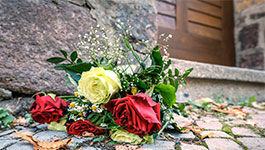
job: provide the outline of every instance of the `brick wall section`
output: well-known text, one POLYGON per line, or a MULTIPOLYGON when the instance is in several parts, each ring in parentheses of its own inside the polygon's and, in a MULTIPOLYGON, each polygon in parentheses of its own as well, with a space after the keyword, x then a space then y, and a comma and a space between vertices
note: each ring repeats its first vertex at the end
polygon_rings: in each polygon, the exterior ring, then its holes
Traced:
POLYGON ((265 0, 234 0, 235 18, 235 34, 236 56, 236 64, 238 67, 255 69, 260 70, 265 70, 265 60, 264 62, 265 56, 265 0))

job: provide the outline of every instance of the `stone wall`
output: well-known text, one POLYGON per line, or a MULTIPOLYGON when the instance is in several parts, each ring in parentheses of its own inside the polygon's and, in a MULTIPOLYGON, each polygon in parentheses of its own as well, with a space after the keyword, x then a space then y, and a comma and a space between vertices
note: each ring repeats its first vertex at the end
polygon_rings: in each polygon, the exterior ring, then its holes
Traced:
POLYGON ((58 50, 63 49, 69 52, 76 49, 75 45, 78 41, 78 35, 88 33, 91 26, 98 24, 109 29, 114 29, 115 23, 119 20, 126 23, 130 23, 133 29, 130 39, 139 40, 155 39, 157 30, 155 23, 155 15, 156 11, 152 0, 62 0, 0 0, 0 49, 1 53, 0 58, 0 93, 4 93, 10 95, 10 91, 14 93, 34 94, 39 91, 52 92, 60 94, 73 93, 73 87, 69 86, 64 86, 64 72, 54 71, 53 66, 45 61, 48 57, 59 55, 58 50))
POLYGON ((235 22, 235 34, 236 56, 236 65, 239 67, 263 70, 265 69, 265 0, 234 0, 235 22))

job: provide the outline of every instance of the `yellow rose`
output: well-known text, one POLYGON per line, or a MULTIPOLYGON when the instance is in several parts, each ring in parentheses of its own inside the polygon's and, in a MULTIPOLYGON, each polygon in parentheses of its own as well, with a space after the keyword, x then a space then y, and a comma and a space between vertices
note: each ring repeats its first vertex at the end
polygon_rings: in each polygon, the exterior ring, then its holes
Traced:
POLYGON ((119 130, 118 130, 114 132, 111 136, 111 139, 114 141, 119 142, 123 142, 133 144, 141 144, 143 140, 142 138, 135 134, 131 133, 130 133, 127 131, 123 129, 119 130))
POLYGON ((121 84, 119 79, 117 75, 112 71, 108 70, 104 70, 103 68, 98 67, 96 68, 91 68, 90 71, 84 72, 82 73, 81 78, 78 83, 78 90, 79 94, 84 96, 89 101, 94 104, 107 103, 113 94, 114 94, 121 88, 121 84))

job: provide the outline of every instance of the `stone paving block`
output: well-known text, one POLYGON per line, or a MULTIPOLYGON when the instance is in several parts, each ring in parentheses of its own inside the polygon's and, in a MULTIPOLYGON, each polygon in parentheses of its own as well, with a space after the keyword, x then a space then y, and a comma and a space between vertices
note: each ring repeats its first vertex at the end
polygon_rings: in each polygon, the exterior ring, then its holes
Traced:
POLYGON ((16 132, 12 129, 10 130, 5 130, 7 131, 0 132, 0 137, 11 133, 16 132))
POLYGON ((265 138, 250 138, 246 137, 244 138, 238 138, 237 140, 241 141, 243 144, 243 145, 247 146, 249 150, 265 150, 265 138))
POLYGON ((179 126, 183 126, 187 124, 192 122, 192 119, 187 118, 180 115, 173 114, 174 119, 174 123, 175 121, 179 126))
POLYGON ((220 131, 202 131, 204 132, 200 133, 201 136, 206 135, 207 135, 212 132, 214 133, 213 137, 224 137, 233 138, 233 137, 224 132, 220 131))
POLYGON ((251 130, 246 128, 240 127, 234 127, 230 130, 232 130, 233 134, 237 135, 246 136, 251 136, 260 137, 260 136, 256 134, 251 130))
POLYGON ((35 138, 36 138, 41 141, 51 141, 55 138, 53 137, 57 137, 61 139, 65 138, 69 135, 65 132, 56 131, 52 131, 48 130, 50 131, 43 131, 38 133, 33 136, 35 138))
POLYGON ((211 122, 218 122, 219 120, 218 119, 211 116, 207 116, 205 117, 201 117, 200 120, 206 122, 206 123, 211 122))
POLYGON ((101 148, 96 148, 88 146, 86 147, 82 147, 82 150, 101 150, 101 148))
POLYGON ((74 140, 73 143, 69 144, 70 148, 71 147, 77 144, 82 144, 87 142, 93 139, 93 137, 80 137, 80 139, 79 139, 75 137, 70 138, 74 140))
POLYGON ((202 128, 205 129, 220 130, 222 129, 222 124, 221 123, 216 121, 217 122, 210 122, 196 121, 197 125, 202 128))
POLYGON ((19 142, 6 148, 6 150, 33 150, 33 148, 32 144, 31 144, 28 142, 19 142))
POLYGON ((244 120, 233 120, 231 121, 226 121, 225 123, 231 126, 235 125, 246 124, 248 123, 244 120))
POLYGON ((0 148, 1 150, 19 141, 15 140, 0 140, 0 148))
POLYGON ((174 142, 164 141, 159 140, 155 140, 153 144, 145 144, 141 147, 145 149, 158 150, 164 150, 162 149, 167 150, 175 150, 175 144, 174 142))
POLYGON ((195 136, 192 132, 188 132, 186 133, 176 133, 170 134, 173 136, 177 139, 194 139, 195 137, 195 136))
POLYGON ((205 141, 208 146, 209 150, 243 150, 243 148, 232 140, 228 139, 227 139, 212 138, 208 139, 205 139, 205 141))
POLYGON ((35 126, 38 128, 36 129, 43 130, 47 129, 48 125, 49 124, 42 124, 35 126))
POLYGON ((180 146, 182 150, 207 150, 207 148, 203 146, 191 144, 180 143, 182 144, 180 146))

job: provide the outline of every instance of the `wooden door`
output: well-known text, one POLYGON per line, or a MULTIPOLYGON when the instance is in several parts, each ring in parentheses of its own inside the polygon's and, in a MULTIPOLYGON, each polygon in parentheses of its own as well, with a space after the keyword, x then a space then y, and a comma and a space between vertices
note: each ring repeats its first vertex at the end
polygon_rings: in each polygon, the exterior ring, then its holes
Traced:
MULTIPOLYGON (((156 4, 158 12, 157 21, 159 29, 159 34, 165 33, 169 33, 173 35, 173 39, 168 42, 169 48, 168 52, 170 53, 171 57, 208 63, 232 66, 235 64, 235 56, 233 32, 234 25, 233 24, 233 4, 232 0, 157 0, 156 4)), ((163 41, 159 41, 160 43, 165 44, 163 41)))

